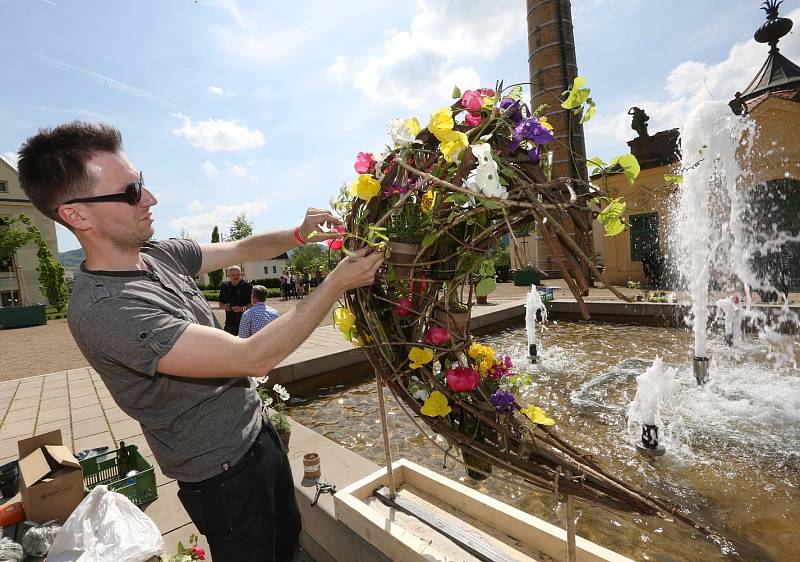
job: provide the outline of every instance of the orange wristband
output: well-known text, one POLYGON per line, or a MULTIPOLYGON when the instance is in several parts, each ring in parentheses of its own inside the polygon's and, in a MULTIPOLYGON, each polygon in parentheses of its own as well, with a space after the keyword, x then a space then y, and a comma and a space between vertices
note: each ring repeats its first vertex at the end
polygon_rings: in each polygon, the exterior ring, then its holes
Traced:
POLYGON ((296 227, 294 231, 294 236, 297 242, 301 245, 305 245, 306 241, 303 240, 301 236, 299 227, 296 227))

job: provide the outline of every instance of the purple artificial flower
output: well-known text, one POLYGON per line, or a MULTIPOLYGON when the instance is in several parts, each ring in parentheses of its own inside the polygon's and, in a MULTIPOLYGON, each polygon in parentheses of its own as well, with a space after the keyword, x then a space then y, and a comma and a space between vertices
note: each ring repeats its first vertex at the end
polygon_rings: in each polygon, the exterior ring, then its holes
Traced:
POLYGON ((390 197, 396 195, 401 195, 408 192, 408 187, 396 184, 391 184, 384 192, 384 197, 390 197))
POLYGON ((514 395, 509 391, 504 389, 500 389, 490 396, 490 401, 498 413, 509 415, 513 414, 515 409, 515 400, 514 395))
POLYGON ((486 373, 488 377, 496 381, 500 379, 501 377, 509 375, 513 366, 510 357, 506 355, 507 356, 497 356, 496 360, 486 373))
POLYGON ((522 102, 521 101, 506 97, 501 99, 499 103, 499 107, 504 110, 511 108, 506 114, 511 121, 515 124, 519 124, 529 112, 527 105, 522 102))
POLYGON ((531 149, 528 150, 528 155, 531 162, 535 164, 539 162, 540 158, 540 145, 535 145, 535 147, 531 149))
POLYGON ((532 141, 537 145, 544 144, 553 140, 553 135, 551 130, 541 124, 538 119, 534 117, 530 117, 521 122, 515 129, 512 138, 511 152, 515 152, 522 140, 527 140, 532 141))

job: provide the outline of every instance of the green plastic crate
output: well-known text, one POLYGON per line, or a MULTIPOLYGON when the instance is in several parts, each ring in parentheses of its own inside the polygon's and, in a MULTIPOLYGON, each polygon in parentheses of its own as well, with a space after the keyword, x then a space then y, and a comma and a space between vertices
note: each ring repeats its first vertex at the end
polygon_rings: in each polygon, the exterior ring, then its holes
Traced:
POLYGON ((158 498, 154 469, 139 452, 137 445, 126 445, 121 440, 119 449, 106 452, 97 456, 88 458, 80 461, 83 472, 83 477, 86 495, 97 485, 106 485, 108 489, 123 494, 139 507, 158 498), (127 455, 128 465, 121 478, 119 466, 120 451, 125 451, 123 458, 127 455), (123 475, 131 470, 136 470, 137 474, 127 477, 123 475))

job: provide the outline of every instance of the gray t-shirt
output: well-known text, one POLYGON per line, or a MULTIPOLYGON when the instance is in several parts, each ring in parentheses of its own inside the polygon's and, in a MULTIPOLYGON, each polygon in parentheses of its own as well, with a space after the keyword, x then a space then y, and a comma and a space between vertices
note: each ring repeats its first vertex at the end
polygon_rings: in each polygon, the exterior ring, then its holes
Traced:
POLYGON ((224 463, 234 464, 247 452, 261 429, 260 401, 251 378, 202 378, 176 377, 157 372, 158 360, 167 353, 190 323, 219 328, 212 311, 192 279, 201 268, 202 256, 198 244, 189 240, 172 240, 146 243, 140 251, 150 271, 89 271, 82 265, 69 303, 68 321, 73 337, 90 364, 99 374, 118 405, 127 414, 138 421, 162 471, 166 476, 188 482, 203 480, 222 472, 224 463))

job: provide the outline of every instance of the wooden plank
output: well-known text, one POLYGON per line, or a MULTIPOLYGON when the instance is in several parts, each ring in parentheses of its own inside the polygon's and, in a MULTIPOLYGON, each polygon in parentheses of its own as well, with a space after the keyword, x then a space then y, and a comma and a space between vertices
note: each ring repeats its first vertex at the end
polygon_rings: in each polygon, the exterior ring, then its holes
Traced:
POLYGON ((462 549, 484 562, 518 562, 517 558, 511 558, 490 544, 482 540, 477 536, 453 524, 448 520, 436 514, 405 498, 398 496, 392 499, 386 486, 375 491, 375 496, 383 503, 389 507, 398 509, 416 518, 427 525, 433 530, 446 537, 462 549))

